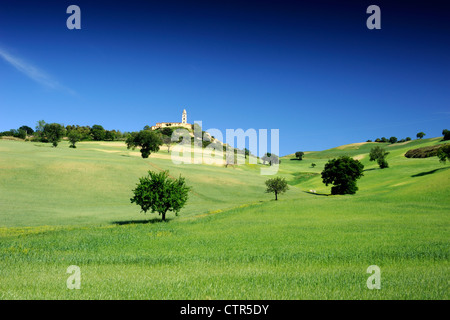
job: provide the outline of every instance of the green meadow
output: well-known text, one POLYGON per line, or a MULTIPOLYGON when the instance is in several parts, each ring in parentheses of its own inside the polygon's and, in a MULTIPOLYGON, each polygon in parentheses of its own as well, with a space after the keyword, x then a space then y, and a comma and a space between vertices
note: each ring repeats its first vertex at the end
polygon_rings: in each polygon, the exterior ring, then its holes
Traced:
POLYGON ((450 164, 441 164, 436 157, 413 159, 404 157, 404 153, 410 149, 443 143, 440 137, 390 145, 386 143, 356 143, 318 152, 307 152, 302 161, 295 160, 293 155, 283 157, 277 175, 285 177, 291 189, 274 202, 274 195, 265 193, 264 181, 270 177, 259 174, 262 165, 223 166, 195 164, 175 165, 165 147, 145 160, 141 158, 138 150, 128 150, 123 142, 81 142, 72 150, 64 140, 56 149, 45 143, 0 140, 0 299, 378 299, 449 299, 450 203, 450 164), (161 222, 157 213, 145 214, 130 201, 136 182, 149 171, 169 170, 172 177, 183 176, 192 189, 187 203, 178 216, 168 212, 168 222, 161 222), (359 189, 355 195, 330 196, 330 187, 322 183, 320 174, 327 160, 342 155, 350 155, 365 165, 364 176, 357 182, 359 189), (374 145, 382 145, 388 152, 389 169, 379 169, 375 162, 370 162, 368 154, 374 145), (370 265, 379 265, 381 272, 381 290, 368 290, 366 283, 369 275, 366 271, 370 265), (69 290, 66 284, 70 264, 81 268, 81 290, 69 290))

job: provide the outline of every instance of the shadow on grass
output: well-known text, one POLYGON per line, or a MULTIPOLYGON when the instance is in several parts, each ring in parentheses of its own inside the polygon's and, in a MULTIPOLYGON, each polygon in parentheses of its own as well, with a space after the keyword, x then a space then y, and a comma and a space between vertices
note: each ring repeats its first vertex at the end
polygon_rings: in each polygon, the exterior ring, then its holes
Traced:
POLYGON ((167 223, 171 221, 171 219, 167 219, 164 221, 160 219, 141 220, 131 220, 119 221, 115 221, 111 222, 112 224, 119 225, 123 225, 142 224, 148 224, 167 223))
POLYGON ((303 191, 306 193, 311 194, 317 196, 331 196, 331 194, 320 193, 308 191, 303 191))
POLYGON ((363 172, 377 170, 381 169, 379 168, 372 168, 368 169, 364 169, 363 172))
POLYGON ((450 168, 450 167, 443 167, 445 168, 440 168, 425 172, 423 172, 416 174, 410 176, 412 177, 419 177, 435 173, 436 172, 442 170, 446 170, 450 168))

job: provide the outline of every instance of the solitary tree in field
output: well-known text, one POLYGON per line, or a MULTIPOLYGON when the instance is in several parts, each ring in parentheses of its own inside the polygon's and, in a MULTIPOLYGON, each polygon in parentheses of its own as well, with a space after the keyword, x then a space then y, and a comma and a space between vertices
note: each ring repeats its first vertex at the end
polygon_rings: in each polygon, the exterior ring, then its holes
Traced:
POLYGON ((44 128, 43 129, 43 134, 46 138, 48 141, 52 143, 53 147, 57 147, 57 146, 59 142, 62 138, 64 136, 65 130, 63 126, 57 123, 52 123, 50 124, 45 124, 44 128))
POLYGON ((311 166, 313 168, 317 165, 314 163, 312 163, 311 166))
POLYGON ((329 160, 325 166, 322 172, 322 179, 324 183, 328 186, 328 184, 332 184, 331 193, 334 194, 354 194, 359 189, 356 185, 356 180, 363 176, 363 172, 364 166, 359 161, 347 156, 343 156, 336 159, 329 160))
POLYGON ((145 130, 141 130, 143 131, 133 133, 127 138, 126 143, 128 149, 132 148, 133 150, 137 147, 141 147, 141 150, 140 150, 142 158, 148 158, 151 152, 155 152, 159 151, 159 147, 164 143, 162 142, 161 135, 153 131, 145 130))
POLYGON ((76 143, 81 140, 82 136, 81 133, 76 130, 71 130, 67 136, 69 140, 70 144, 69 148, 76 148, 76 143))
POLYGON ((277 200, 277 195, 286 192, 289 188, 285 179, 286 178, 277 177, 275 178, 269 179, 265 181, 266 187, 267 187, 266 192, 267 193, 274 193, 275 195, 275 200, 277 200))
POLYGON ((184 178, 180 176, 179 179, 170 179, 168 171, 163 171, 159 173, 148 171, 148 176, 140 178, 139 183, 133 192, 134 193, 134 197, 130 199, 132 203, 139 205, 144 213, 150 210, 152 212, 158 212, 162 217, 162 221, 165 221, 167 211, 173 211, 177 215, 185 204, 188 198, 188 193, 190 189, 186 184, 184 178))
POLYGON ((304 157, 304 152, 298 151, 296 153, 295 151, 295 156, 297 159, 298 160, 302 160, 303 155, 304 157))
POLYGON ((424 132, 420 132, 418 133, 417 133, 416 137, 420 139, 422 139, 426 134, 424 132))
POLYGON ((444 145, 438 149, 437 155, 440 161, 441 162, 445 164, 447 160, 450 160, 450 144, 446 144, 444 145))
POLYGON ((377 161, 378 164, 381 169, 386 168, 390 167, 389 166, 385 158, 389 153, 390 152, 386 152, 385 149, 384 149, 379 146, 375 146, 377 147, 372 148, 369 155, 370 155, 370 161, 377 161))

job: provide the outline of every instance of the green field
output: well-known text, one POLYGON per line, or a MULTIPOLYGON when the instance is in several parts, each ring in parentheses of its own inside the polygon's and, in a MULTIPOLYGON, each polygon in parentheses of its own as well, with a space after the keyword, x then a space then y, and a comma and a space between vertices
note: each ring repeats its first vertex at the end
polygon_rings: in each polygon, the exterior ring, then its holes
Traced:
POLYGON ((65 141, 56 148, 42 143, 0 140, 0 299, 449 299, 450 165, 440 163, 437 158, 409 159, 402 156, 409 149, 442 143, 439 137, 395 144, 382 144, 390 153, 387 158, 390 168, 382 169, 368 159, 370 148, 379 143, 353 144, 319 152, 307 152, 303 161, 291 160, 292 156, 283 157, 278 175, 287 179, 291 189, 274 201, 274 195, 264 193, 266 176, 260 175, 260 165, 245 165, 232 168, 209 165, 174 165, 165 148, 143 160, 138 151, 127 150, 124 142, 81 142, 76 149, 70 149, 65 141), (133 187, 148 170, 169 170, 171 176, 177 177, 181 174, 192 188, 188 202, 179 215, 168 214, 169 223, 161 223, 159 215, 141 213, 139 207, 130 203, 133 187), (360 160, 365 166, 364 176, 358 181, 359 190, 355 195, 329 196, 330 188, 322 183, 320 173, 328 159, 346 154, 360 160), (66 288, 67 268, 70 264, 80 266, 82 275, 81 290, 70 290, 66 288), (381 290, 369 290, 366 285, 370 264, 381 268, 381 290))

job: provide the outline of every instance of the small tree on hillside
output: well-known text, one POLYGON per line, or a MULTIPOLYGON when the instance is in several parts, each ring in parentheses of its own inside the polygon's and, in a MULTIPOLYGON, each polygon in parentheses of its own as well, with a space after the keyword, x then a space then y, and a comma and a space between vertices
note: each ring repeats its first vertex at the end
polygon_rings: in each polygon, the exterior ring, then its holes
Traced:
POLYGON ((372 148, 369 155, 370 155, 370 161, 377 161, 378 164, 380 168, 388 168, 388 164, 385 158, 390 153, 388 152, 387 152, 382 148, 379 146, 375 146, 377 147, 372 148))
POLYGON ((131 203, 135 203, 140 206, 142 211, 145 213, 150 209, 152 213, 157 211, 162 217, 162 221, 165 221, 167 211, 173 211, 177 215, 185 204, 188 198, 188 193, 190 189, 186 184, 184 178, 180 176, 179 179, 170 179, 168 171, 163 171, 159 173, 148 171, 148 176, 140 178, 136 188, 133 191, 134 197, 130 199, 131 203))
POLYGON ((356 185, 356 180, 363 176, 363 172, 364 166, 359 161, 354 159, 347 156, 343 156, 336 159, 329 160, 325 166, 322 172, 322 178, 327 187, 329 183, 334 185, 331 190, 332 195, 339 194, 354 194, 359 189, 356 185))
POLYGON ((390 136, 389 142, 392 144, 396 143, 398 139, 396 138, 398 137, 393 137, 395 136, 391 137, 390 136))
POLYGON ((274 193, 275 195, 275 200, 277 200, 277 195, 285 192, 290 189, 289 188, 285 179, 286 178, 277 177, 275 178, 269 179, 265 181, 266 186, 267 188, 265 192, 268 193, 274 193))
POLYGON ((81 140, 82 136, 81 133, 76 130, 71 130, 67 136, 69 140, 70 144, 69 147, 72 148, 76 148, 76 143, 81 140))
POLYGON ((437 155, 440 161, 441 162, 445 164, 447 160, 450 160, 450 144, 446 144, 444 145, 438 149, 437 155))
POLYGON ((43 131, 43 135, 45 136, 48 141, 52 143, 53 147, 57 147, 58 144, 64 135, 65 131, 64 127, 61 125, 57 123, 52 123, 50 124, 45 124, 43 131))
POLYGON ((141 130, 143 131, 131 133, 126 140, 127 147, 128 149, 132 148, 133 150, 137 147, 141 147, 141 150, 140 150, 142 158, 148 158, 151 152, 155 152, 159 151, 159 149, 163 142, 162 143, 161 135, 153 131, 145 130, 141 130))
POLYGON ((304 156, 304 152, 298 151, 296 153, 295 151, 295 156, 297 159, 298 160, 302 160, 303 156, 304 156))
POLYGON ((422 139, 426 134, 424 132, 420 132, 418 133, 417 133, 416 137, 420 139, 422 139))
POLYGON ((311 166, 313 168, 317 165, 314 163, 312 163, 311 166))
POLYGON ((246 159, 250 156, 250 150, 246 148, 244 148, 244 155, 246 159))
POLYGON ((443 139, 444 141, 449 140, 450 140, 450 131, 446 129, 445 128, 442 132, 443 137, 444 135, 443 139))
POLYGON ((162 137, 162 141, 165 146, 167 147, 168 153, 170 153, 170 149, 172 145, 172 141, 170 136, 163 135, 162 137))

